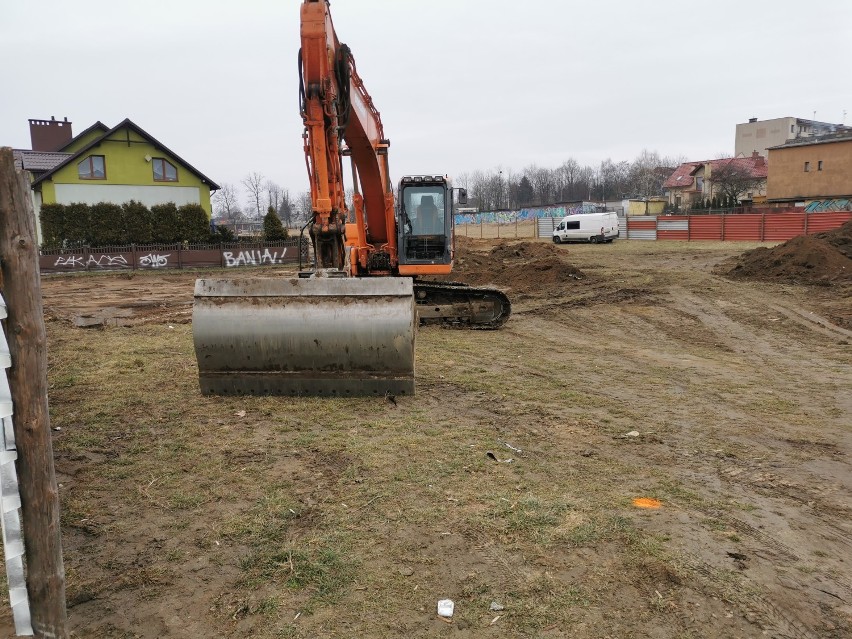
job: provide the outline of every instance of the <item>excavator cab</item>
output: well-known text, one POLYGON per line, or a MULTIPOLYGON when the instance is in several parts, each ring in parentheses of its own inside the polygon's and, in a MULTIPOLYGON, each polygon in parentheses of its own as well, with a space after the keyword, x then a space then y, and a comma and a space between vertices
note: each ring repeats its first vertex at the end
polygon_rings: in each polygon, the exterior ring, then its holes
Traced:
POLYGON ((453 221, 452 190, 443 176, 406 176, 400 180, 398 198, 399 208, 397 212, 399 220, 398 229, 399 265, 450 265, 452 261, 452 243, 453 221))

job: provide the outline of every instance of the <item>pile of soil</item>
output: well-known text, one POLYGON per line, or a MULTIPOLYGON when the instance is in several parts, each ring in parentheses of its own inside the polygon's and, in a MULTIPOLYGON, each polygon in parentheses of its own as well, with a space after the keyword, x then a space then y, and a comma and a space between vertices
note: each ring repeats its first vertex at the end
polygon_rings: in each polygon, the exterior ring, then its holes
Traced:
POLYGON ((534 260, 551 258, 559 256, 565 252, 552 244, 524 241, 517 243, 509 243, 507 242, 498 244, 490 249, 490 256, 497 260, 534 260))
POLYGON ((811 236, 801 235, 770 249, 762 247, 746 252, 737 258, 732 268, 724 270, 724 274, 734 277, 750 279, 780 281, 794 283, 824 284, 834 282, 852 282, 852 220, 837 229, 811 236))
POLYGON ((586 279, 586 275, 578 268, 565 262, 563 258, 564 252, 554 245, 537 242, 522 242, 516 243, 502 242, 492 247, 488 252, 473 251, 461 246, 454 268, 452 279, 460 280, 472 285, 491 285, 517 292, 528 293, 552 291, 555 286, 564 285, 586 279))
POLYGON ((848 258, 852 259, 852 221, 849 221, 839 228, 834 230, 817 234, 813 236, 832 245, 840 252, 848 258))

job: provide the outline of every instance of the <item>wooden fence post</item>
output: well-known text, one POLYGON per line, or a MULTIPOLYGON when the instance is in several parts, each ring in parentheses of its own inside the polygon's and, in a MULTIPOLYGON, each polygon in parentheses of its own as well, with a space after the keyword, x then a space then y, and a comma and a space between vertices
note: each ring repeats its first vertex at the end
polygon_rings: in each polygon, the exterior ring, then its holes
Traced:
POLYGON ((68 635, 65 599, 65 580, 61 544, 58 491, 54 470, 52 444, 48 409, 46 339, 40 284, 34 217, 28 180, 15 170, 12 149, 0 147, 0 280, 8 309, 7 326, 12 365, 8 372, 14 411, 14 427, 17 447, 28 591, 33 629, 37 637, 66 639, 68 635))

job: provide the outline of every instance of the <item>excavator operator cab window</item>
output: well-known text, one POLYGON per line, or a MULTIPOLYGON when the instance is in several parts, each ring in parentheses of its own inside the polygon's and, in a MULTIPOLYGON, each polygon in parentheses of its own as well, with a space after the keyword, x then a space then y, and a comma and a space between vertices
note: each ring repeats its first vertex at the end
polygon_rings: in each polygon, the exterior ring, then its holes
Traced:
POLYGON ((445 235, 444 189, 439 186, 420 186, 418 187, 408 187, 404 189, 404 200, 405 210, 410 221, 413 235, 445 235))
POLYGON ((449 235, 446 205, 447 190, 444 184, 427 185, 408 185, 402 188, 401 202, 402 206, 402 243, 402 263, 410 263, 418 261, 444 262, 448 256, 447 239, 449 235))

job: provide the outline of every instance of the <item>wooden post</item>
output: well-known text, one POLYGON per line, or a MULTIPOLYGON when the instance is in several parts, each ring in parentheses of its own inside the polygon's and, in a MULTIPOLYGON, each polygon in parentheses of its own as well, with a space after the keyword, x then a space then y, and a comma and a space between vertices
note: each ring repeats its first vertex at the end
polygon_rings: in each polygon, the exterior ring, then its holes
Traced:
POLYGON ((46 344, 34 219, 29 184, 24 174, 15 170, 11 148, 3 147, 0 151, 0 281, 8 310, 7 329, 12 365, 8 372, 14 411, 14 426, 18 457, 17 464, 21 497, 28 591, 33 629, 37 637, 66 639, 68 635, 65 599, 65 580, 61 544, 58 491, 54 471, 48 400, 46 344))

